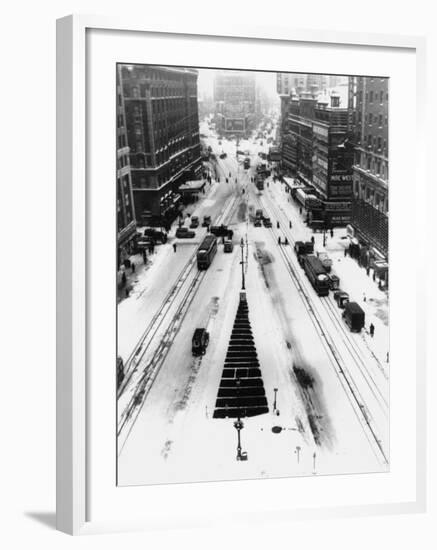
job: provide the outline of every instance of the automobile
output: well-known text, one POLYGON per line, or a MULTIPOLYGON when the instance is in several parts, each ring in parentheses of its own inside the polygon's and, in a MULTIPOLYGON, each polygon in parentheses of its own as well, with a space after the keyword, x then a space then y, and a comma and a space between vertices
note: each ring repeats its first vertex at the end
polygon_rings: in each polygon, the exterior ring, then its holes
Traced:
POLYGON ((262 219, 263 217, 263 210, 261 209, 257 209, 255 213, 256 218, 262 219))
POLYGON ((223 251, 226 252, 232 252, 234 249, 234 244, 232 241, 226 240, 224 243, 223 247, 223 251))
POLYGON ((199 225, 199 220, 198 216, 191 216, 191 219, 190 228, 197 228, 199 225))
POLYGON ((209 343, 209 334, 205 328, 196 328, 192 340, 192 352, 193 356, 205 355, 206 349, 209 343))
POLYGON ((205 227, 210 226, 211 224, 211 216, 208 215, 203 217, 203 221, 202 226, 205 227))
POLYGON ((219 155, 220 159, 225 159, 227 156, 228 155, 224 152, 223 152, 219 155))
POLYGON ((229 233, 229 230, 227 226, 222 224, 223 225, 217 226, 211 226, 210 229, 210 233, 211 233, 218 237, 228 237, 229 233))
POLYGON ((257 227, 261 227, 262 225, 262 219, 260 218, 256 218, 254 222, 254 226, 257 227))
POLYGON ((146 228, 143 233, 144 237, 152 239, 155 243, 160 241, 164 245, 167 241, 167 233, 157 230, 153 228, 146 228))
POLYGON ((193 238, 195 237, 195 233, 194 231, 190 231, 187 227, 179 227, 176 231, 176 237, 179 238, 193 238))
POLYGON ((236 152, 237 155, 243 155, 246 153, 242 152, 244 151, 238 150, 236 152))
POLYGON ((340 289, 334 291, 334 298, 339 308, 344 309, 345 305, 349 302, 349 294, 345 292, 340 289))
POLYGON ((270 228, 271 226, 272 228, 272 223, 270 218, 266 217, 265 219, 264 217, 263 224, 264 222, 264 227, 270 228))

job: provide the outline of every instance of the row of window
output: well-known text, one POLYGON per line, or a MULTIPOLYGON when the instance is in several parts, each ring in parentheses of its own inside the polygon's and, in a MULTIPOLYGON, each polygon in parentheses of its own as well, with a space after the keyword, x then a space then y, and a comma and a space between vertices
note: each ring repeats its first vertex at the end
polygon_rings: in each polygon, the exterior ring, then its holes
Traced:
MULTIPOLYGON (((365 101, 369 103, 373 103, 374 102, 378 103, 383 104, 384 100, 388 103, 388 91, 380 90, 382 91, 376 92, 372 90, 370 92, 366 92, 365 97, 365 101)), ((358 93, 359 102, 362 103, 363 101, 363 92, 361 89, 358 93)))

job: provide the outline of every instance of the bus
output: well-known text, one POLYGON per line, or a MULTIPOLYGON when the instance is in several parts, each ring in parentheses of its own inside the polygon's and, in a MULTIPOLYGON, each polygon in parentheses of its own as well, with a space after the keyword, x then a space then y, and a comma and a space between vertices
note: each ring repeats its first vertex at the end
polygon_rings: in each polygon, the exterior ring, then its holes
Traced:
POLYGON ((310 254, 303 257, 303 266, 305 273, 314 289, 319 296, 328 296, 330 288, 330 280, 328 275, 320 260, 315 256, 310 254))
POLYGON ((199 270, 203 270, 207 269, 210 265, 217 251, 217 239, 215 235, 210 234, 205 236, 205 237, 198 249, 197 254, 197 265, 199 270))

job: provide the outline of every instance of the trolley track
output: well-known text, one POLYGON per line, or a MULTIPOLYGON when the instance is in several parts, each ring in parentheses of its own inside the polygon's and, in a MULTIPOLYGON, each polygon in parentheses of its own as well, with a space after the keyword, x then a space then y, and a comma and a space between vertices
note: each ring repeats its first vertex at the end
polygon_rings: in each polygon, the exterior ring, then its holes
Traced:
MULTIPOLYGON (((376 457, 382 458, 384 463, 389 463, 381 441, 373 424, 373 419, 369 409, 366 405, 364 400, 335 343, 330 336, 329 331, 324 322, 322 322, 317 314, 317 310, 304 282, 301 280, 296 271, 296 267, 290 259, 284 247, 279 247, 279 251, 294 284, 303 302, 308 310, 311 321, 316 330, 318 336, 327 352, 330 359, 330 363, 334 368, 335 373, 341 384, 369 443, 376 457)), ((277 214, 278 207, 270 201, 268 206, 262 202, 259 196, 254 194, 256 202, 268 212, 270 217, 273 218, 272 211, 277 214)), ((276 244, 280 232, 271 227, 270 232, 276 244)), ((288 235, 291 243, 295 241, 288 235)), ((288 234, 286 230, 282 232, 288 234)))
MULTIPOLYGON (((205 275, 206 271, 198 271, 182 295, 182 291, 194 266, 197 252, 197 248, 186 264, 176 283, 168 293, 169 298, 168 303, 164 303, 153 318, 130 357, 138 357, 135 368, 131 368, 128 384, 133 385, 133 390, 129 396, 118 421, 117 433, 118 449, 120 455, 145 402, 148 394, 162 366, 169 351, 171 344, 179 330, 197 291, 205 275), (150 345, 154 341, 154 337, 163 324, 175 302, 180 296, 180 302, 173 316, 161 337, 155 349, 150 351, 150 345), (139 374, 136 380, 133 375, 135 371, 139 374), (153 351, 153 356, 149 358, 153 351)), ((239 202, 239 197, 231 195, 224 209, 214 221, 214 225, 222 223, 228 218, 232 219, 239 202)))

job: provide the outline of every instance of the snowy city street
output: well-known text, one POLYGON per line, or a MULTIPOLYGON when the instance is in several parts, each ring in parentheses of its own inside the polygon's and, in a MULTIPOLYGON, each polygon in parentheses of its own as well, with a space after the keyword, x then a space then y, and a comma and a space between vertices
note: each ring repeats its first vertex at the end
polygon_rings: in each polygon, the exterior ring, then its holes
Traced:
MULTIPOLYGON (((346 254, 351 240, 343 226, 330 231, 314 231, 307 224, 306 212, 277 173, 275 162, 262 159, 269 154, 268 138, 275 139, 275 123, 260 140, 256 132, 248 139, 220 137, 207 117, 199 124, 204 147, 210 147, 215 159, 204 166, 210 178, 196 202, 186 205, 169 229, 167 242, 158 245, 144 262, 140 252, 129 257, 136 267, 135 272, 126 269, 129 292, 118 300, 118 354, 125 372, 118 389, 118 485, 129 485, 376 472, 389 470, 389 355, 388 294, 352 256, 346 254), (257 395, 265 395, 268 410, 260 414, 241 410, 241 420, 232 411, 232 405, 219 406, 219 398, 225 394, 227 352, 240 304, 247 315, 261 375, 257 395), (295 242, 310 242, 313 236, 314 252, 327 252, 343 289, 366 312, 363 330, 351 333, 332 292, 320 297, 304 271, 296 251, 295 242), (226 226, 232 233, 233 250, 224 252, 225 237, 217 236, 217 251, 207 269, 199 269, 196 260, 199 248, 210 227, 201 226, 205 216, 211 216, 210 226, 226 226), (192 355, 192 342, 195 329, 205 328, 210 338, 203 355, 192 355), (200 221, 193 238, 176 237, 181 222, 189 230, 193 215, 200 221), (257 168, 265 162, 271 173, 264 178, 262 190, 256 185, 257 168)), ((237 400, 244 388, 236 370, 237 400)))

